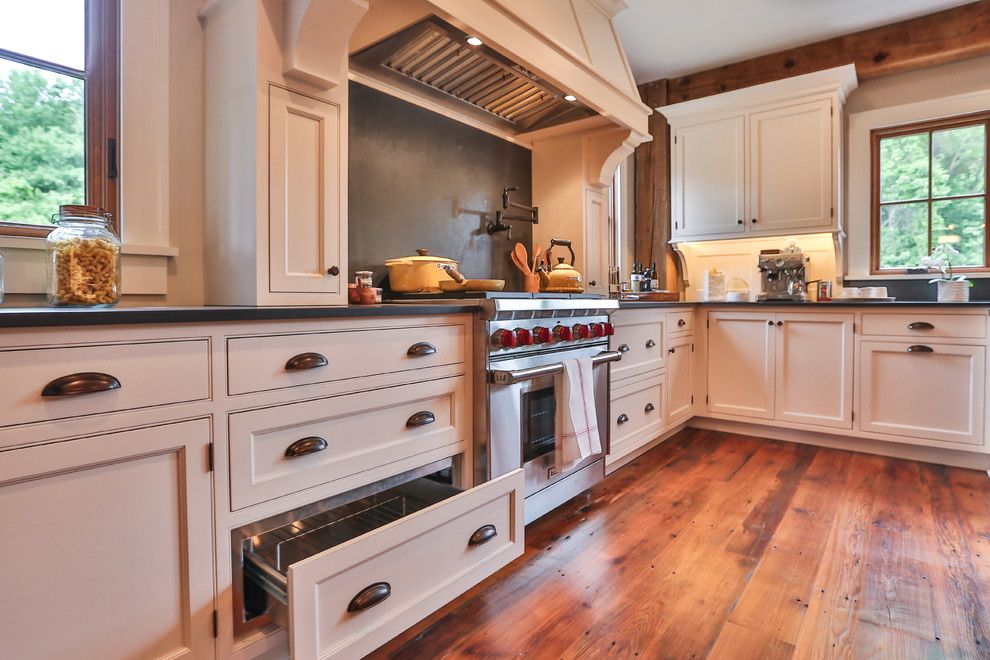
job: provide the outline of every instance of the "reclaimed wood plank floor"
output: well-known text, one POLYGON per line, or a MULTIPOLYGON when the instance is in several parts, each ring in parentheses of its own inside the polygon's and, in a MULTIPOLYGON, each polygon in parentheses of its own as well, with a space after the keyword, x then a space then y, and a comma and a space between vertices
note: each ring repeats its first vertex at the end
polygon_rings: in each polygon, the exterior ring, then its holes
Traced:
POLYGON ((986 473, 716 432, 687 430, 610 476, 598 486, 528 527, 525 556, 374 653, 372 658, 584 658, 607 657, 676 658, 990 658, 990 481, 986 473))

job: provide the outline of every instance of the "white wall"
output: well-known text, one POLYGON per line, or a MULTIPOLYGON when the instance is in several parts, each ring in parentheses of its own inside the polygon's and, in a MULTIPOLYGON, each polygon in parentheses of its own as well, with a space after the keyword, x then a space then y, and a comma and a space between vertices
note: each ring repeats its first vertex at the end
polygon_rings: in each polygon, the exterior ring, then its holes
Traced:
MULTIPOLYGON (((845 274, 849 279, 869 279, 870 227, 870 132, 874 129, 936 118, 990 110, 990 57, 982 57, 946 65, 865 81, 850 96, 846 106, 845 212, 844 223, 847 233, 845 274)), ((928 279, 931 275, 882 275, 878 279, 928 279)))

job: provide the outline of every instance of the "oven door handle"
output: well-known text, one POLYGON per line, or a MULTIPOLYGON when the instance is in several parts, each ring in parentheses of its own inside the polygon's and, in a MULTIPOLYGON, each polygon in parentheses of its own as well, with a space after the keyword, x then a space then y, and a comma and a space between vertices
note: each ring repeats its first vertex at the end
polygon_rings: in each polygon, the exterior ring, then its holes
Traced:
MULTIPOLYGON (((489 370, 489 382, 498 385, 509 385, 564 372, 564 366, 561 362, 557 362, 530 368, 515 370, 489 370)), ((608 363, 620 361, 623 355, 616 351, 603 351, 592 358, 592 365, 597 366, 608 363)))

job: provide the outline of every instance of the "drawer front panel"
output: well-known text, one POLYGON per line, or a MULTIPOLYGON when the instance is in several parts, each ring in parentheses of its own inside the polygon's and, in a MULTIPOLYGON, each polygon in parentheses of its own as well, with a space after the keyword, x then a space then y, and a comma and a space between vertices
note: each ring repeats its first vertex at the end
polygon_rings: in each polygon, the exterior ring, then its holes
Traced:
POLYGON ((900 336, 923 339, 928 338, 986 338, 986 316, 955 314, 934 314, 922 312, 917 314, 908 314, 864 313, 862 317, 862 331, 864 335, 885 335, 900 336))
POLYGON ((461 324, 406 328, 340 330, 333 332, 229 338, 227 342, 229 395, 234 395, 342 380, 352 378, 463 363, 465 359, 465 329, 461 324))
POLYGON ((691 333, 695 330, 695 314, 693 310, 682 310, 675 312, 668 312, 666 315, 666 329, 668 336, 691 333))
POLYGON ((0 371, 3 375, 6 401, 0 412, 0 426, 55 420, 208 399, 210 395, 209 340, 193 340, 125 343, 57 348, 9 350, 0 351, 0 371))
POLYGON ((465 376, 238 413, 230 414, 231 507, 235 510, 319 485, 367 473, 363 484, 394 473, 390 464, 448 446, 452 455, 461 451, 470 438, 469 385, 465 376))
POLYGON ((616 326, 615 333, 610 342, 610 348, 622 353, 622 360, 611 365, 611 376, 613 380, 619 380, 664 367, 664 322, 660 320, 648 322, 639 322, 616 326))
POLYGON ((860 404, 862 412, 860 426, 861 430, 924 440, 934 440, 980 446, 984 445, 985 377, 986 349, 982 346, 875 341, 863 341, 860 346, 860 404))
POLYGON ((664 378, 661 376, 616 389, 611 398, 610 440, 609 453, 613 460, 649 442, 660 435, 665 424, 664 397, 664 378))
POLYGON ((291 629, 289 638, 293 658, 360 658, 523 554, 524 544, 523 519, 524 471, 517 470, 358 538, 290 566, 288 575, 291 629), (353 598, 372 584, 387 582, 391 595, 363 611, 347 612, 353 598), (480 545, 469 545, 469 538, 486 525, 494 525, 497 535, 480 545))

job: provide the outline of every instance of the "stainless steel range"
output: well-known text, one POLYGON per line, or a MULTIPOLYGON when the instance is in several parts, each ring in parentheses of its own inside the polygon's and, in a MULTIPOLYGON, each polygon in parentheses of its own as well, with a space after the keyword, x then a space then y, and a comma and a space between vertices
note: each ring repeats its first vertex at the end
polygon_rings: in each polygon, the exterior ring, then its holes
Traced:
POLYGON ((608 363, 621 359, 621 353, 608 351, 608 338, 614 331, 607 315, 619 306, 617 301, 590 297, 536 298, 497 298, 484 300, 476 336, 475 363, 475 436, 474 459, 476 483, 493 478, 523 466, 526 477, 525 523, 533 521, 604 478, 604 458, 608 445, 608 363), (562 360, 592 356, 597 420, 603 452, 592 455, 559 472, 555 462, 557 415, 562 406, 559 374, 563 373, 562 360))

